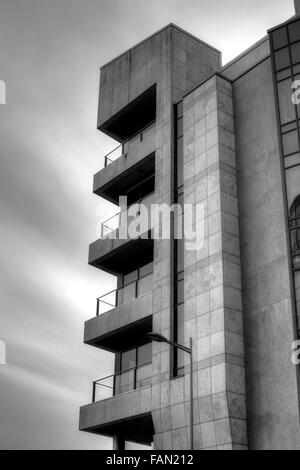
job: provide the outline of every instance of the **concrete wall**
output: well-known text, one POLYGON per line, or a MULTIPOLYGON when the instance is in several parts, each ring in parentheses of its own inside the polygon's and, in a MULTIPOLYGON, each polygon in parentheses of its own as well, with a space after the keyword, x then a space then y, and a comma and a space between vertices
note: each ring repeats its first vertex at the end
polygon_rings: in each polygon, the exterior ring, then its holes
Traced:
POLYGON ((170 24, 144 41, 101 68, 99 102, 98 127, 145 91, 156 82, 166 83, 167 76, 171 78, 171 66, 174 72, 172 82, 173 94, 175 89, 180 93, 178 100, 182 98, 182 94, 205 78, 216 70, 220 68, 221 53, 212 47, 174 25, 170 24))
POLYGON ((294 0, 295 6, 295 11, 297 15, 300 15, 300 0, 294 0))
POLYGON ((253 45, 233 60, 227 64, 223 66, 221 70, 222 74, 231 80, 235 80, 243 74, 249 71, 253 67, 263 60, 270 56, 270 47, 268 35, 262 39, 253 45))
MULTIPOLYGON (((244 449, 247 445, 245 382, 240 273, 235 155, 231 85, 222 78, 215 76, 184 98, 184 203, 202 203, 205 207, 205 245, 201 251, 185 251, 185 305, 184 312, 185 344, 193 337, 194 365, 194 413, 195 449, 244 449)), ((167 376, 153 386, 153 415, 157 424, 156 444, 157 448, 186 449, 190 444, 188 424, 189 414, 189 377, 187 372, 186 376, 169 381, 167 376)), ((167 354, 168 347, 161 345, 161 354, 167 354)), ((167 335, 169 324, 163 332, 167 335)))
POLYGON ((238 190, 242 270, 242 284, 245 333, 249 449, 300 449, 299 414, 296 371, 291 362, 291 345, 294 337, 286 234, 284 224, 284 209, 274 95, 270 60, 268 59, 234 82, 235 121, 237 150, 238 190))

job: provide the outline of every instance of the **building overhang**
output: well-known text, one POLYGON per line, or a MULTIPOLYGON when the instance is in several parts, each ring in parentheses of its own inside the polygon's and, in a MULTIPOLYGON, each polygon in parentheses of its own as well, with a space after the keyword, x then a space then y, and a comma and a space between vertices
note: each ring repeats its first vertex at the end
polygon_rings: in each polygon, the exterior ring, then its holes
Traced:
POLYGON ((138 337, 140 340, 147 339, 147 333, 151 331, 152 327, 152 292, 151 292, 119 306, 107 312, 97 316, 85 322, 84 337, 84 343, 107 350, 114 353, 134 346, 138 337))
POLYGON ((152 444, 154 431, 151 413, 151 386, 146 387, 135 390, 94 403, 80 407, 80 421, 79 430, 112 437, 116 435, 121 436, 126 440, 133 441, 143 444, 148 445, 152 444))
POLYGON ((154 150, 155 146, 155 140, 153 137, 153 143, 146 147, 148 154, 139 154, 136 151, 135 155, 129 155, 123 156, 114 161, 94 175, 93 192, 98 195, 115 204, 119 205, 119 195, 125 195, 128 189, 149 176, 155 172, 155 154, 154 150))
POLYGON ((153 249, 154 243, 153 239, 140 238, 132 239, 114 239, 107 238, 103 239, 100 239, 90 245, 89 250, 89 264, 111 274, 115 275, 132 271, 141 265, 141 261, 145 264, 153 260, 153 249))

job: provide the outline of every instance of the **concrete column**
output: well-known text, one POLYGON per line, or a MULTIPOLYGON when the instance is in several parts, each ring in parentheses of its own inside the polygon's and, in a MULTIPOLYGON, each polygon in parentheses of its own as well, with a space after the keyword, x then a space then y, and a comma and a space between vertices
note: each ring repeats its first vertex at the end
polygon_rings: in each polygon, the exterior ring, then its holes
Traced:
MULTIPOLYGON (((237 190, 237 181, 232 93, 232 84, 220 76, 216 75, 184 98, 184 204, 202 205, 204 210, 204 245, 195 251, 185 250, 185 311, 184 315, 186 343, 190 335, 193 339, 194 363, 194 420, 195 448, 229 450, 247 449, 246 393, 245 378, 243 320, 242 307, 237 190)), ((185 402, 187 395, 187 383, 185 383, 185 402)))
POLYGON ((116 450, 121 451, 125 450, 125 442, 124 438, 118 435, 115 435, 113 438, 113 450, 116 450))

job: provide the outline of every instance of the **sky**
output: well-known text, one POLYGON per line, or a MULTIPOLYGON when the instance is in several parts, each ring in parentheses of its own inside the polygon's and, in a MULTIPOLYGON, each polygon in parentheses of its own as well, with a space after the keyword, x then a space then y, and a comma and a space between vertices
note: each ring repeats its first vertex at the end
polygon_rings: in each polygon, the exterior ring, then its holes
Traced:
POLYGON ((91 402, 91 382, 113 372, 113 355, 83 344, 83 322, 95 315, 95 298, 116 287, 113 277, 87 265, 88 245, 97 238, 97 223, 116 212, 116 208, 92 194, 92 176, 103 167, 103 156, 116 146, 116 142, 96 130, 96 122, 100 66, 167 24, 172 22, 221 50, 224 64, 264 36, 267 29, 284 21, 294 14, 293 0, 224 0, 220 1, 200 0, 19 0, 0 0, 0 79, 6 83, 6 105, 0 104, 0 309, 0 340, 5 341, 7 349, 7 365, 0 365, 0 449, 111 449, 111 439, 78 431, 78 406, 91 402))

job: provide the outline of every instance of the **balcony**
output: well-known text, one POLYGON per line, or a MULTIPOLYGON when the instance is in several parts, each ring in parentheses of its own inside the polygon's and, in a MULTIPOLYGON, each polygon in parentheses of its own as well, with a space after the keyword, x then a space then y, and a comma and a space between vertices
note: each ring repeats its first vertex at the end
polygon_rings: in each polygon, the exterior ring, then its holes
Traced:
MULTIPOLYGON (((147 271, 147 265, 138 270, 137 278, 132 282, 126 282, 119 288, 102 296, 97 299, 96 317, 89 320, 85 323, 84 342, 88 344, 113 352, 117 352, 133 346, 137 336, 141 340, 146 338, 146 334, 151 331, 152 325, 152 293, 153 285, 152 272, 147 271)), ((132 272, 129 276, 135 275, 132 272)))
POLYGON ((152 301, 152 291, 127 303, 117 307, 101 315, 91 318, 85 322, 84 335, 84 343, 115 353, 126 348, 131 347, 136 338, 145 338, 147 333, 151 331, 152 325, 152 316, 153 312, 152 301))
MULTIPOLYGON (((130 222, 136 217, 127 217, 128 209, 120 213, 103 222, 100 227, 100 238, 89 246, 89 264, 103 270, 115 275, 121 272, 124 267, 129 271, 134 269, 140 264, 141 260, 145 260, 145 264, 153 259, 153 240, 150 236, 151 225, 151 221, 149 216, 149 226, 145 228, 144 234, 140 237, 132 238, 127 233, 126 227, 130 227, 130 222)), ((154 192, 134 205, 138 212, 139 204, 145 206, 149 214, 151 214, 150 208, 154 200, 154 192)))
POLYGON ((108 436, 112 437, 116 435, 121 435, 124 439, 147 445, 152 445, 154 430, 151 413, 151 385, 133 390, 126 393, 101 400, 81 407, 80 410, 80 422, 79 426, 80 430, 108 436))
POLYGON ((107 376, 93 382, 92 387, 92 401, 93 403, 116 396, 151 385, 152 375, 152 362, 149 362, 140 366, 130 368, 121 372, 107 376))
MULTIPOLYGON (((116 214, 102 222, 101 221, 100 228, 100 238, 102 239, 113 236, 113 232, 117 232, 120 228, 123 221, 127 220, 129 224, 135 218, 127 216, 127 213, 131 206, 128 207, 128 208, 121 212, 116 213, 116 214)), ((140 213, 139 206, 143 206, 147 208, 148 213, 151 213, 151 206, 155 201, 155 194, 156 193, 152 192, 145 197, 134 203, 134 205, 137 211, 140 213)))
POLYGON ((155 166, 156 130, 155 120, 140 131, 121 145, 105 156, 105 167, 96 174, 94 176, 93 192, 115 204, 118 204, 119 195, 126 194, 127 190, 142 179, 144 179, 149 175, 154 173, 155 166))

